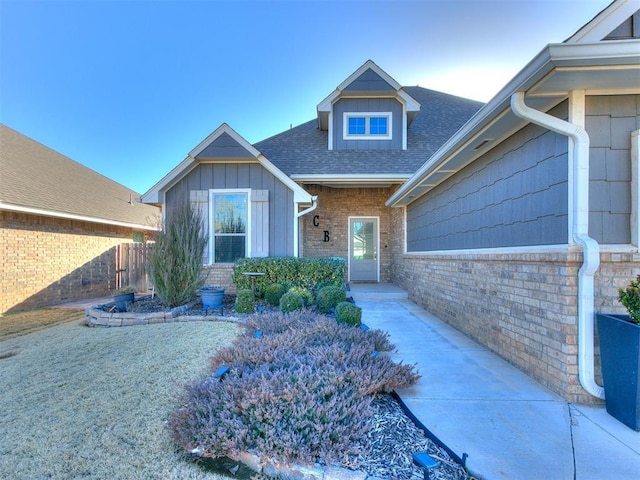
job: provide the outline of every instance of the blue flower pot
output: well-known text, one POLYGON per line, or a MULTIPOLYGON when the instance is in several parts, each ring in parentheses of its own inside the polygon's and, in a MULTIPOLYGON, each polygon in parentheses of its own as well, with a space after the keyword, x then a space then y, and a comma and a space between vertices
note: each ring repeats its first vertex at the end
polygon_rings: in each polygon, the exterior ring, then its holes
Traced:
POLYGON ((221 287, 201 287, 200 290, 203 307, 204 310, 215 309, 223 309, 223 301, 225 288, 221 287))

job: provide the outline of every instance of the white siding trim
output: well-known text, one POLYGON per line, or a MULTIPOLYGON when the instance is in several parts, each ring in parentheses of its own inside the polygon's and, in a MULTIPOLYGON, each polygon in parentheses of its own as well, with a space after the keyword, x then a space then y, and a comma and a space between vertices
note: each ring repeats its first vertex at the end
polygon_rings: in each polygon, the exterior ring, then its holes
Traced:
POLYGON ((631 243, 636 247, 640 247, 640 130, 631 132, 631 217, 630 221, 631 233, 631 243))

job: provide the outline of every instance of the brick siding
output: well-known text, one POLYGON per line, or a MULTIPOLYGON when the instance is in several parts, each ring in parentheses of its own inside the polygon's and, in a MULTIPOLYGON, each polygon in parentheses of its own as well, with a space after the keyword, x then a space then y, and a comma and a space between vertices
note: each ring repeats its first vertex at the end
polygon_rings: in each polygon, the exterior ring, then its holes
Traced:
POLYGON ((133 231, 128 228, 2 211, 0 219, 0 312, 16 311, 106 295, 113 289, 115 281, 115 246, 132 240, 133 231))
MULTIPOLYGON (((592 403, 598 401, 585 392, 579 384, 577 358, 578 351, 577 312, 577 274, 582 262, 582 252, 561 250, 543 253, 456 253, 423 255, 402 253, 404 209, 396 209, 392 218, 391 229, 393 233, 392 280, 408 291, 410 299, 496 353, 569 401, 580 403, 592 403)), ((617 301, 617 287, 625 285, 640 272, 640 257, 637 253, 619 254, 602 253, 601 266, 596 277, 596 311, 625 313, 617 301)))
POLYGON ((315 185, 305 185, 304 188, 312 195, 319 195, 318 207, 312 212, 300 218, 301 237, 302 243, 299 256, 310 257, 341 257, 348 261, 348 251, 349 236, 348 216, 366 216, 379 217, 379 228, 380 282, 390 282, 391 246, 390 218, 391 209, 385 206, 385 202, 392 193, 392 189, 386 188, 333 188, 315 185), (313 226, 313 218, 316 214, 318 218, 318 226, 313 226), (329 236, 329 242, 324 241, 325 230, 329 236))

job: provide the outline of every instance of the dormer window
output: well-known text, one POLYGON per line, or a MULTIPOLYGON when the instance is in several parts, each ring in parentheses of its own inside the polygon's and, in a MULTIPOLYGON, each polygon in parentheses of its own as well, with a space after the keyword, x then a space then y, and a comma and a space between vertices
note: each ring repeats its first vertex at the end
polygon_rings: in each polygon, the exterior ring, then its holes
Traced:
POLYGON ((345 112, 343 124, 343 140, 392 140, 392 112, 345 112))

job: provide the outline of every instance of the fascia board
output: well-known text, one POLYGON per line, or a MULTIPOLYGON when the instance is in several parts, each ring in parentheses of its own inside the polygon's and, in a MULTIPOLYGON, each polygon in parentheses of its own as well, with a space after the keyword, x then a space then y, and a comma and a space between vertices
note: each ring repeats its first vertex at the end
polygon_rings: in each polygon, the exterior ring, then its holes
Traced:
POLYGON ((307 192, 291 178, 285 174, 263 155, 259 154, 258 160, 262 166, 294 192, 294 203, 312 203, 312 195, 307 192))
POLYGON ((140 197, 140 201, 143 203, 156 204, 163 203, 163 201, 160 197, 160 192, 177 179, 184 172, 191 169, 195 162, 195 157, 187 156, 182 162, 175 167, 158 182, 140 197))
POLYGON ((261 153, 227 124, 223 123, 192 150, 188 155, 195 158, 212 142, 217 138, 224 133, 226 133, 230 136, 244 148, 253 156, 257 158, 261 153))
POLYGON ((67 219, 122 227, 152 231, 158 231, 162 229, 158 226, 154 226, 118 221, 96 217, 85 216, 47 210, 4 203, 0 202, 0 210, 10 211, 20 213, 24 213, 49 217, 67 219))
POLYGON ((290 176, 292 179, 304 183, 316 181, 329 181, 337 183, 369 183, 373 182, 380 183, 396 183, 405 181, 412 176, 408 174, 351 174, 347 175, 329 174, 299 174, 290 176))
POLYGON ((597 42, 602 40, 628 18, 635 14, 639 7, 637 0, 619 0, 613 2, 599 13, 590 21, 564 42, 570 44, 590 42, 597 42))
POLYGON ((371 60, 367 60, 366 62, 342 82, 337 88, 337 90, 342 91, 347 87, 368 69, 371 69, 393 88, 397 91, 401 89, 401 85, 371 60))
POLYGON ((407 112, 420 112, 421 104, 415 100, 412 96, 402 89, 398 91, 398 95, 405 103, 407 112))
POLYGON ((636 64, 640 62, 640 40, 612 40, 595 43, 579 44, 551 44, 547 47, 550 53, 550 61, 556 66, 607 65, 636 64))

